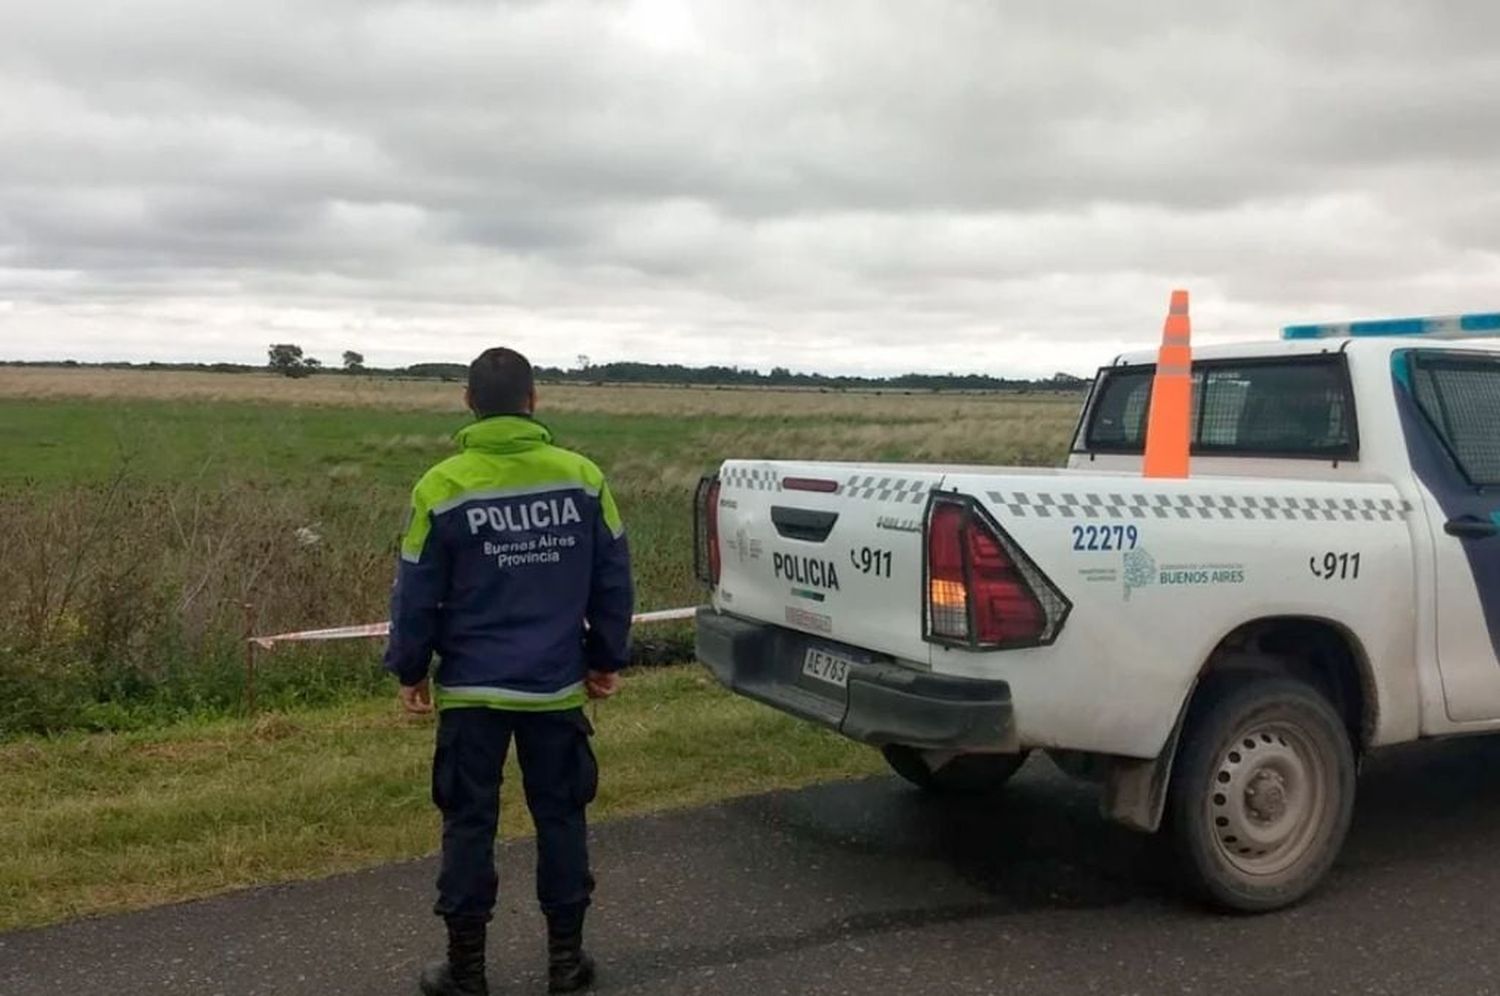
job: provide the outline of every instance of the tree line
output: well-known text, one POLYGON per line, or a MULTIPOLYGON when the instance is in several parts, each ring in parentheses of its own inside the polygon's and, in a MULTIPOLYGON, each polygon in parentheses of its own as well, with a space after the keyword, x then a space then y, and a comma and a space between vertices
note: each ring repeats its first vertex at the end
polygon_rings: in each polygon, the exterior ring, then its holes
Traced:
MULTIPOLYGON (((971 373, 909 373, 885 377, 797 373, 782 365, 765 372, 753 368, 719 365, 693 366, 625 361, 595 364, 582 355, 576 368, 539 366, 535 371, 538 379, 548 382, 598 385, 637 384, 797 388, 827 390, 891 389, 914 391, 1083 390, 1090 380, 1061 371, 1047 378, 1020 378, 971 373)), ((265 366, 236 363, 105 363, 0 361, 4 366, 50 366, 244 373, 266 371, 295 379, 315 375, 360 375, 462 381, 468 376, 466 364, 435 362, 385 368, 367 366, 364 355, 354 350, 343 351, 340 366, 327 365, 294 343, 268 345, 265 366)))

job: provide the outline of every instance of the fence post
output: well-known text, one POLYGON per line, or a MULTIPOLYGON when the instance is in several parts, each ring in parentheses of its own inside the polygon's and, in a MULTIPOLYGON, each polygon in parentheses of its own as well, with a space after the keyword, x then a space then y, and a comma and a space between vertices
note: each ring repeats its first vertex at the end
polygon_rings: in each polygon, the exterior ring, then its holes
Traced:
POLYGON ((254 640, 255 616, 255 608, 253 603, 247 602, 243 604, 244 616, 245 677, 244 688, 244 703, 247 714, 252 715, 256 712, 256 678, 257 646, 254 640))

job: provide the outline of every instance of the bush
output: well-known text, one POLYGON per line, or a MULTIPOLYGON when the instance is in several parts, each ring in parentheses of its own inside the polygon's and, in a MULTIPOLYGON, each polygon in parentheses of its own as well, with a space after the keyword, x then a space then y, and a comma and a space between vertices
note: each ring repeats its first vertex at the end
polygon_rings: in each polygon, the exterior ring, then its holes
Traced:
MULTIPOLYGON (((234 710, 243 697, 243 638, 248 621, 263 631, 326 625, 332 620, 379 618, 390 586, 394 542, 391 511, 328 489, 321 494, 232 482, 213 492, 138 486, 122 474, 108 485, 52 491, 25 488, 0 498, 6 529, 0 537, 0 736, 74 728, 117 729, 192 710, 234 710)), ((265 701, 324 701, 380 683, 376 647, 361 643, 265 657, 259 692, 265 701)))

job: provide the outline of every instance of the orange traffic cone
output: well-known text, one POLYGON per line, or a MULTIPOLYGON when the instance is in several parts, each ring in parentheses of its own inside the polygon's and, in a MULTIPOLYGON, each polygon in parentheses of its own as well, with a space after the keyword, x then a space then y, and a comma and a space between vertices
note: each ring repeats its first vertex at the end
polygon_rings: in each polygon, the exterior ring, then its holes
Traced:
POLYGON ((1174 289, 1164 328, 1150 402, 1142 475, 1149 478, 1188 478, 1190 469, 1192 380, 1188 291, 1174 289))

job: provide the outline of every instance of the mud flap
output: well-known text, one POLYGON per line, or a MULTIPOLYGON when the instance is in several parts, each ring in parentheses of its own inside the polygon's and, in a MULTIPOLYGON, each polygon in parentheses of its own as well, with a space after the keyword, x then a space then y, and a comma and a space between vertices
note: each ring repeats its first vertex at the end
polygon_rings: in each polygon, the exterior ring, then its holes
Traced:
POLYGON ((1178 718, 1159 756, 1149 759, 1114 758, 1104 782, 1100 806, 1102 815, 1111 820, 1138 831, 1154 833, 1160 828, 1177 750, 1191 700, 1191 695, 1180 710, 1178 718))

